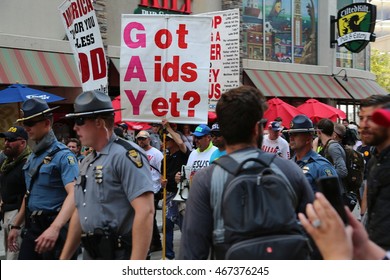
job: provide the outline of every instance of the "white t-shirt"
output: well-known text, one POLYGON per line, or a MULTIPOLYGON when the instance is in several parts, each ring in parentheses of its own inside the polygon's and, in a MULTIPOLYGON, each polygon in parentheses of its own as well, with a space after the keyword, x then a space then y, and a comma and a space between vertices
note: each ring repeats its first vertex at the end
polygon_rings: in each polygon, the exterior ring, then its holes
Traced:
POLYGON ((199 170, 208 166, 209 166, 210 158, 213 152, 218 149, 217 147, 213 146, 211 142, 208 148, 202 152, 200 152, 199 148, 193 150, 190 154, 186 165, 191 167, 191 177, 199 170))
POLYGON ((152 176, 153 183, 154 193, 156 193, 160 190, 161 186, 161 163, 163 159, 163 154, 157 149, 153 147, 150 147, 152 148, 144 152, 146 153, 148 159, 151 166, 150 169, 152 176))
POLYGON ((263 139, 262 148, 263 151, 271 153, 274 153, 283 158, 288 159, 290 158, 289 144, 286 140, 279 136, 276 140, 271 140, 269 139, 269 135, 264 135, 263 139))

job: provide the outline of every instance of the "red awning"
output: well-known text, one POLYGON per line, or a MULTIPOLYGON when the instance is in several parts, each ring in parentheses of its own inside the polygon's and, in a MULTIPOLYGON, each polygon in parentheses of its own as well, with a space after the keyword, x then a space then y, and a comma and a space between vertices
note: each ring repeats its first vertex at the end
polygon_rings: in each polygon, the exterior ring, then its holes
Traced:
POLYGON ((357 78, 348 77, 348 81, 341 80, 343 79, 339 77, 334 77, 339 83, 354 99, 359 100, 364 99, 372 95, 385 95, 390 93, 386 91, 386 90, 379 85, 376 81, 367 79, 357 78))
POLYGON ((244 71, 254 84, 265 96, 284 97, 318 98, 343 99, 351 99, 351 97, 331 76, 314 74, 293 73, 274 71, 255 70, 245 69, 244 71))
POLYGON ((0 48, 0 84, 13 84, 17 82, 21 84, 41 86, 75 87, 81 87, 78 71, 72 54, 37 51, 6 48, 0 48))

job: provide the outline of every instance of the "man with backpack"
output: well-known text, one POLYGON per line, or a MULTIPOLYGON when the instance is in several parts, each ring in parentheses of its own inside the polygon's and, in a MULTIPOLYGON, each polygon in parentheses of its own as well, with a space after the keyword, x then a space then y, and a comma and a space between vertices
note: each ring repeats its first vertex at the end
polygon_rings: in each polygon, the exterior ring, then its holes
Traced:
POLYGON ((225 138, 227 155, 221 157, 210 166, 197 172, 193 178, 186 210, 182 232, 180 259, 208 259, 212 248, 211 258, 224 259, 307 259, 309 254, 307 239, 302 233, 301 229, 297 222, 296 213, 305 210, 306 204, 313 201, 313 193, 301 170, 294 164, 273 154, 266 153, 258 149, 257 145, 262 139, 265 121, 261 119, 267 103, 260 91, 253 87, 241 86, 223 94, 216 107, 221 134, 225 138))
MULTIPOLYGON (((317 125, 318 130, 317 131, 318 136, 324 145, 323 149, 318 153, 330 161, 334 166, 336 170, 338 177, 341 179, 345 178, 348 174, 346 163, 346 157, 345 152, 340 142, 333 139, 334 129, 334 123, 329 119, 324 118, 320 120, 317 125)), ((342 124, 341 126, 345 128, 342 124)))

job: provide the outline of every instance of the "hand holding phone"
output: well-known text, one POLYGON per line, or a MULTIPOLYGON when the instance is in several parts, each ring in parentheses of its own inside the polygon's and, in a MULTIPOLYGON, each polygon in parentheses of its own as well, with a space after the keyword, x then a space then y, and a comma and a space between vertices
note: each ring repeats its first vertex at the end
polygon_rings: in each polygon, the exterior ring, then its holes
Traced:
POLYGON ((348 223, 348 219, 345 211, 344 204, 341 191, 341 186, 338 177, 334 176, 331 176, 327 177, 322 177, 317 180, 317 186, 319 187, 319 191, 324 194, 324 195, 334 208, 342 219, 345 225, 349 224, 348 223))

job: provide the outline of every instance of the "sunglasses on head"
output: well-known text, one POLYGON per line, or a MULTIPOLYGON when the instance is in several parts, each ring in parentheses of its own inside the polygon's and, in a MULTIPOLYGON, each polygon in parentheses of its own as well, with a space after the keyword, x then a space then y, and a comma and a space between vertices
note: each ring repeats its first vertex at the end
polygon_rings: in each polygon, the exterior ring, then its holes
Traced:
POLYGON ((4 140, 7 142, 13 142, 21 140, 25 140, 21 138, 5 138, 4 140))

